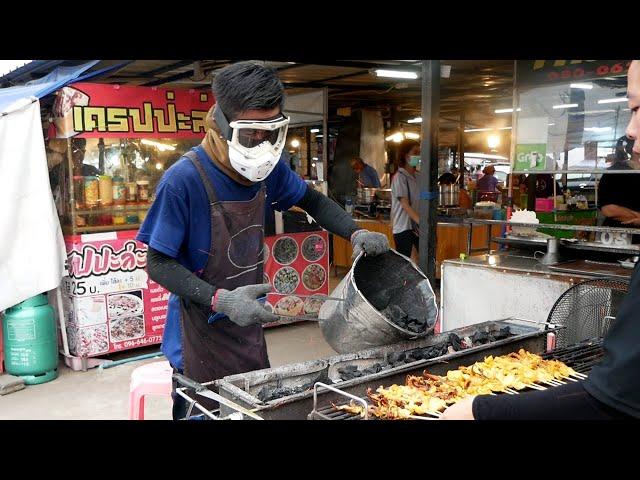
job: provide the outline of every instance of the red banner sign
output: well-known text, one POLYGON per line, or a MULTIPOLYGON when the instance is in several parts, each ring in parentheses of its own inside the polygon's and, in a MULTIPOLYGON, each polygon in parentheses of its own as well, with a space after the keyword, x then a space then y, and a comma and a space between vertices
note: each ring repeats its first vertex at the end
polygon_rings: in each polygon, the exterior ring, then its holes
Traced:
POLYGON ((517 78, 519 86, 541 86, 547 84, 569 82, 577 82, 607 77, 624 75, 628 70, 631 60, 530 60, 517 62, 517 78))
POLYGON ((57 138, 81 137, 124 138, 180 138, 201 137, 206 133, 205 118, 208 111, 215 101, 211 92, 191 89, 177 89, 86 83, 77 83, 59 90, 53 109, 53 118, 57 138))

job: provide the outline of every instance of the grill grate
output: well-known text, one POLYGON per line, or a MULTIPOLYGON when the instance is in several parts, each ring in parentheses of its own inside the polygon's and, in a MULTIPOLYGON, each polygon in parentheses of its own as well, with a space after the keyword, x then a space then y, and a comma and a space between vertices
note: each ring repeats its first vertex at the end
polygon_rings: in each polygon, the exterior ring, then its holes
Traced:
MULTIPOLYGON (((592 367, 600 361, 604 353, 602 348, 603 338, 583 342, 546 353, 541 355, 542 358, 549 360, 559 360, 571 367, 577 372, 585 375, 589 373, 592 367)), ((337 411, 331 406, 315 410, 310 417, 314 419, 335 420, 359 420, 363 418, 358 415, 342 411, 337 411)), ((425 416, 424 419, 433 419, 434 417, 425 416)), ((550 386, 546 388, 554 388, 550 386)))

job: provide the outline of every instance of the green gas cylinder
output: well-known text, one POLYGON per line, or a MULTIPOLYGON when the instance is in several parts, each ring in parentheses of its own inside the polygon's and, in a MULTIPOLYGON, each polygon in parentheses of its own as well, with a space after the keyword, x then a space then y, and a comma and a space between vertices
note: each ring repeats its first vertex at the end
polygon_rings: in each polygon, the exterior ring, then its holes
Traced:
POLYGON ((48 303, 46 295, 38 294, 6 310, 4 316, 3 327, 5 366, 8 373, 22 377, 26 384, 38 384, 47 382, 56 378, 58 374, 57 366, 58 362, 56 323, 53 309, 48 303))

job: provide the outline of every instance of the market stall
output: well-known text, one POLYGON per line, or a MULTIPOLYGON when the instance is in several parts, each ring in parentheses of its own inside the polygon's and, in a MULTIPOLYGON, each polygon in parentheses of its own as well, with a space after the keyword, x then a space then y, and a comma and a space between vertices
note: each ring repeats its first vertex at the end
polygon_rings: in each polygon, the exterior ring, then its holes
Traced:
POLYGON ((199 143, 205 132, 204 118, 213 101, 212 94, 202 91, 85 83, 76 83, 59 90, 54 103, 47 145, 50 180, 65 237, 69 275, 62 280, 61 348, 68 365, 75 369, 98 365, 97 356, 161 342, 169 293, 149 278, 146 271, 146 246, 134 239, 151 205, 156 187, 164 172, 186 151, 199 143))
MULTIPOLYGON (((181 155, 200 142, 205 132, 205 115, 214 102, 209 91, 85 83, 76 83, 58 90, 51 115, 47 147, 50 181, 65 238, 70 275, 63 280, 60 298, 60 342, 67 364, 77 369, 94 366, 102 362, 97 356, 161 342, 166 315, 169 292, 149 278, 146 272, 146 246, 134 239, 154 198, 155 189, 163 174, 181 155)), ((272 283, 276 289, 267 302, 277 313, 294 317, 277 323, 289 323, 307 315, 316 315, 320 304, 312 295, 328 294, 328 273, 329 257, 327 233, 308 222, 301 227, 287 224, 279 214, 273 234, 265 239, 265 280, 272 283), (312 231, 306 235, 297 231, 312 231)), ((294 126, 323 122, 323 91, 293 96, 291 118, 294 126)), ((319 180, 308 180, 311 186, 327 192, 318 166, 319 180)))
MULTIPOLYGON (((555 300, 574 283, 588 278, 605 277, 628 279, 638 258, 637 229, 614 220, 606 207, 613 203, 623 204, 638 195, 633 189, 640 184, 639 170, 635 165, 623 133, 631 115, 626 102, 626 72, 630 62, 617 60, 593 61, 516 61, 516 86, 510 111, 512 115, 511 165, 506 198, 502 202, 509 215, 508 220, 502 220, 495 214, 497 205, 482 205, 491 213, 464 220, 476 233, 488 228, 505 227, 502 235, 493 235, 492 242, 500 244, 503 251, 474 256, 464 260, 454 259, 442 263, 442 323, 445 330, 488 320, 503 315, 516 315, 543 322, 555 300)), ((472 253, 475 249, 470 235, 466 250, 472 253)))

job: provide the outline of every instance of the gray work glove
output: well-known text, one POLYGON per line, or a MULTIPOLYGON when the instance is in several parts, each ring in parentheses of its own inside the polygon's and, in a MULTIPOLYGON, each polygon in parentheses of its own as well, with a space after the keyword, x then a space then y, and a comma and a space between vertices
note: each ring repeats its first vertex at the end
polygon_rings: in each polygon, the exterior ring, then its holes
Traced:
POLYGON ((264 305, 260 303, 257 299, 264 296, 271 291, 271 284, 264 284, 250 285, 239 287, 233 290, 218 289, 212 300, 212 310, 224 314, 233 322, 241 326, 247 326, 255 324, 261 324, 278 321, 279 317, 268 311, 264 305))
POLYGON ((368 255, 375 256, 388 252, 390 248, 386 235, 378 232, 372 232, 365 229, 361 229, 353 233, 351 237, 351 241, 353 248, 352 261, 363 251, 368 255))

